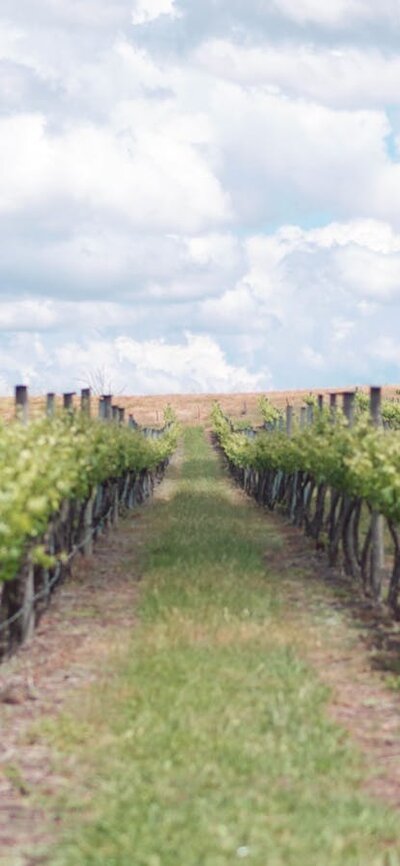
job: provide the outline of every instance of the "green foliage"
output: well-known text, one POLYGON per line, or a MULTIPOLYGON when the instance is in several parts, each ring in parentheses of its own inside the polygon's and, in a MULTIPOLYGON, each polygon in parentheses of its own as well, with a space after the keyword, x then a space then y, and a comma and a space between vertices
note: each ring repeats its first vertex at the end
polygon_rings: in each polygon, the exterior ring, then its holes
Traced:
POLYGON ((177 422, 177 418, 176 413, 172 406, 168 403, 164 410, 163 416, 165 425, 172 424, 176 424, 177 422))
POLYGON ((279 469, 287 473, 301 471, 309 473, 317 479, 351 495, 362 497, 373 507, 396 522, 400 522, 400 439, 396 431, 374 429, 364 414, 352 429, 347 426, 343 417, 339 415, 336 423, 332 424, 328 411, 318 414, 312 426, 295 432, 290 439, 282 432, 262 433, 250 440, 231 431, 229 422, 217 408, 213 411, 214 429, 227 456, 235 465, 253 467, 260 470, 279 469))
POLYGON ((355 407, 357 416, 363 415, 367 415, 369 412, 369 399, 368 395, 356 389, 355 396, 355 407))
MULTIPOLYGON (((173 426, 158 440, 146 439, 141 433, 120 425, 87 419, 84 415, 65 414, 52 418, 39 419, 24 427, 18 422, 0 425, 0 572, 2 581, 13 577, 20 566, 27 542, 31 544, 44 533, 52 514, 59 512, 62 501, 68 499, 84 500, 95 485, 109 478, 119 477, 128 470, 138 472, 144 468, 153 468, 170 454, 176 443, 176 430, 173 426)), ((36 561, 41 561, 41 547, 36 546, 36 561)))
POLYGON ((269 399, 264 396, 262 396, 259 401, 259 408, 264 421, 268 424, 272 424, 278 421, 282 414, 270 401, 269 399))
POLYGON ((390 401, 384 401, 382 409, 382 418, 385 425, 391 429, 398 430, 400 429, 400 402, 397 400, 390 401))
MULTIPOLYGON (((383 400, 381 410, 382 420, 385 427, 391 429, 396 430, 400 430, 400 401, 397 399, 383 400)), ((358 417, 363 417, 367 419, 369 415, 370 400, 368 395, 360 391, 356 391, 355 397, 356 413, 358 417)))

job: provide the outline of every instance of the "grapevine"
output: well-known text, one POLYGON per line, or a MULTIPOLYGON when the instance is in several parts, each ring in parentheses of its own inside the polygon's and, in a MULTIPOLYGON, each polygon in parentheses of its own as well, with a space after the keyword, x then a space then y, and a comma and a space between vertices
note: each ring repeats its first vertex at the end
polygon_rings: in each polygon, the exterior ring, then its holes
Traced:
POLYGON ((338 416, 336 424, 332 424, 329 413, 321 413, 313 425, 302 430, 297 429, 291 438, 281 431, 262 432, 253 440, 232 431, 229 423, 218 407, 213 409, 213 423, 220 442, 229 459, 235 464, 242 467, 250 467, 260 470, 279 469, 287 473, 298 471, 307 472, 313 475, 318 483, 323 482, 343 490, 349 495, 359 496, 367 501, 370 505, 395 522, 400 522, 400 439, 395 431, 374 430, 365 417, 361 416, 354 428, 349 428, 342 417, 338 416))
POLYGON ((399 618, 400 561, 400 439, 396 430, 376 428, 371 423, 360 400, 357 406, 355 424, 351 427, 339 410, 335 417, 323 409, 314 414, 315 422, 306 428, 295 427, 291 436, 276 428, 269 432, 263 431, 251 438, 236 432, 218 405, 214 406, 212 417, 215 433, 236 478, 261 503, 271 508, 278 507, 321 546, 327 549, 330 565, 337 565, 340 553, 344 571, 362 583, 366 592, 377 598, 381 597, 385 568, 377 565, 375 528, 378 514, 386 519, 386 536, 390 539, 394 562, 388 586, 388 602, 399 618))
POLYGON ((65 413, 61 416, 37 420, 26 426, 17 423, 0 425, 0 476, 2 480, 0 492, 0 568, 1 580, 9 580, 16 575, 23 559, 27 544, 32 547, 32 557, 36 561, 44 557, 42 545, 35 546, 34 541, 41 538, 53 515, 59 512, 63 502, 75 500, 79 502, 88 498, 95 487, 108 479, 116 479, 128 472, 140 473, 144 469, 152 470, 167 458, 175 448, 177 429, 172 417, 168 416, 170 426, 159 439, 147 439, 139 432, 120 425, 92 420, 83 415, 65 413))

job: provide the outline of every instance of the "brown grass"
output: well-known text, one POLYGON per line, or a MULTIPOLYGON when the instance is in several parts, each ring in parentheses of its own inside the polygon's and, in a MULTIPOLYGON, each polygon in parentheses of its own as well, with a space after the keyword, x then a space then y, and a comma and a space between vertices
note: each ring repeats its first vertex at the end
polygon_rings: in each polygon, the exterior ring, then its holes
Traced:
MULTIPOLYGON (((283 409, 288 403, 298 410, 304 403, 304 398, 311 394, 322 394, 327 397, 334 392, 341 393, 355 389, 355 385, 334 388, 293 390, 250 393, 171 395, 144 396, 140 395, 124 396, 116 396, 114 400, 115 404, 125 409, 127 415, 132 413, 140 425, 153 426, 161 425, 163 421, 163 410, 168 403, 172 406, 181 424, 207 423, 213 403, 217 400, 230 416, 244 419, 248 418, 249 423, 260 423, 261 417, 258 407, 260 397, 264 394, 277 408, 283 409)), ((0 397, 0 416, 9 421, 14 415, 14 400, 10 397, 0 397)), ((44 413, 45 396, 30 397, 30 413, 32 418, 44 413)), ((398 398, 399 385, 388 385, 383 387, 383 399, 398 398)), ((93 411, 96 415, 98 398, 93 397, 93 411)), ((367 393, 369 388, 360 385, 359 390, 367 393)), ((62 399, 60 395, 57 399, 57 405, 61 407, 62 399)), ((79 397, 75 396, 75 405, 79 406, 79 397)))

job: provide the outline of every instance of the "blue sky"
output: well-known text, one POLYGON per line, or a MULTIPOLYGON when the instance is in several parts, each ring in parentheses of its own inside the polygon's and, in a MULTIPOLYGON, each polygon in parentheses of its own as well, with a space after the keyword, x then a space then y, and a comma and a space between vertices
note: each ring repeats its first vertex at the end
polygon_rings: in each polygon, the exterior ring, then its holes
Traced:
POLYGON ((101 372, 117 393, 154 393, 249 390, 400 382, 400 7, 396 0, 207 0, 1 0, 0 21, 0 393, 8 393, 16 382, 27 382, 33 391, 64 390, 84 384, 101 372))

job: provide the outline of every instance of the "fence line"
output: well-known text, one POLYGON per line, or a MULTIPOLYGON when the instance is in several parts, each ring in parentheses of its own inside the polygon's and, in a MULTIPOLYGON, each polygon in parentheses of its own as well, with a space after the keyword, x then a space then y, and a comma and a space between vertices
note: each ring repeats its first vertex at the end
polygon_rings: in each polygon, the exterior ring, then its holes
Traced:
MULTIPOLYGON (((162 427, 150 427, 140 426, 131 412, 126 419, 126 409, 113 402, 113 394, 103 394, 98 397, 98 418, 104 421, 117 423, 121 425, 127 424, 130 428, 139 430, 148 438, 159 438, 170 425, 166 424, 162 427)), ((26 425, 29 421, 30 411, 28 386, 19 384, 15 388, 15 417, 26 425)), ((93 395, 90 388, 82 388, 80 392, 80 412, 91 418, 93 405, 93 395)), ((74 412, 79 408, 75 406, 74 400, 76 392, 65 392, 61 395, 63 411, 74 412)), ((45 415, 52 418, 56 413, 56 393, 48 392, 45 398, 45 415)))

